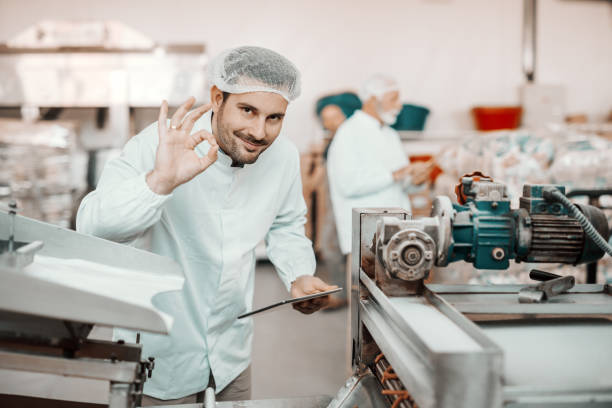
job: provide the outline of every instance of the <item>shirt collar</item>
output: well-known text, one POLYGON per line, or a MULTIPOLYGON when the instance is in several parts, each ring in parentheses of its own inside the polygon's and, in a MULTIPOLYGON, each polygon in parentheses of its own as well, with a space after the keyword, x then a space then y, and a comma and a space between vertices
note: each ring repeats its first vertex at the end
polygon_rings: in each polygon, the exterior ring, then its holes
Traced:
POLYGON ((217 162, 225 166, 230 167, 231 167, 232 163, 232 159, 220 148, 218 149, 217 158, 217 162))
POLYGON ((353 115, 357 115, 363 118, 363 120, 370 122, 371 125, 375 125, 377 127, 381 129, 385 127, 385 123, 381 124, 380 121, 369 114, 364 112, 361 110, 356 110, 353 115))

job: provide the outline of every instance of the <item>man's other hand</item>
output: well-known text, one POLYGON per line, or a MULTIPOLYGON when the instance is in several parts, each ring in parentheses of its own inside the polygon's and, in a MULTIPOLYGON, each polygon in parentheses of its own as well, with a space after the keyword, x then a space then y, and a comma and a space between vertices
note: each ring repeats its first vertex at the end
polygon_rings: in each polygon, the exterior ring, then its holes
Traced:
MULTIPOLYGON (((336 289, 337 286, 327 284, 319 278, 307 275, 302 275, 293 282, 291 286, 291 294, 292 298, 299 297, 336 289)), ((324 307, 329 303, 329 295, 322 297, 308 300, 296 303, 293 304, 293 308, 305 314, 311 314, 324 307)))

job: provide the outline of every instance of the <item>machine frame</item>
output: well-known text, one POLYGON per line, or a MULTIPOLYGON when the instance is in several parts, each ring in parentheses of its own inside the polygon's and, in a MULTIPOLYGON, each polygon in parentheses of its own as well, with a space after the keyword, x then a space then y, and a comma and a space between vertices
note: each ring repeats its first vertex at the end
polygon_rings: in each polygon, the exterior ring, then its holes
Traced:
MULTIPOLYGON (((520 303, 518 299, 520 290, 534 285, 458 285, 408 284, 386 277, 387 282, 381 282, 379 268, 383 267, 373 252, 377 242, 376 224, 383 216, 409 220, 410 215, 404 210, 388 208, 353 209, 353 246, 351 270, 351 320, 353 383, 372 376, 374 357, 381 352, 392 366, 394 372, 410 395, 412 402, 405 401, 395 402, 393 406, 444 407, 552 407, 564 406, 599 407, 612 405, 612 384, 575 388, 568 384, 552 387, 544 381, 540 384, 511 384, 507 370, 506 352, 481 325, 488 322, 498 322, 502 325, 514 324, 518 330, 552 322, 556 324, 592 324, 606 333, 612 328, 612 298, 609 285, 577 285, 559 299, 546 303, 520 303), (436 333, 455 333, 458 341, 443 341, 441 345, 436 333), (426 310, 430 315, 426 326, 416 317, 426 310), (473 342, 471 350, 458 340, 463 336, 473 342)), ((363 392, 350 395, 343 388, 328 408, 348 407, 359 401, 365 407, 374 406, 363 392)), ((525 369, 529 368, 530 360, 526 357, 525 369)), ((588 334, 602 333, 595 330, 588 334)))

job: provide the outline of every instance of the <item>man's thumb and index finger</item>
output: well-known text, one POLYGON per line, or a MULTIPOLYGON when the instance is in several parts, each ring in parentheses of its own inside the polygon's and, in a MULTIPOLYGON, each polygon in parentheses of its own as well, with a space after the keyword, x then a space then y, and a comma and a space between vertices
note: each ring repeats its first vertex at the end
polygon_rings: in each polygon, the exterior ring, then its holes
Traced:
POLYGON ((211 109, 212 105, 210 102, 206 104, 202 105, 188 113, 187 117, 183 121, 181 125, 181 130, 186 131, 184 132, 190 133, 194 126, 197 121, 207 112, 211 109))
POLYGON ((202 171, 206 170, 209 166, 217 160, 218 154, 218 149, 219 149, 218 145, 214 142, 209 141, 210 145, 209 149, 206 154, 206 155, 200 158, 200 162, 202 169, 202 171))

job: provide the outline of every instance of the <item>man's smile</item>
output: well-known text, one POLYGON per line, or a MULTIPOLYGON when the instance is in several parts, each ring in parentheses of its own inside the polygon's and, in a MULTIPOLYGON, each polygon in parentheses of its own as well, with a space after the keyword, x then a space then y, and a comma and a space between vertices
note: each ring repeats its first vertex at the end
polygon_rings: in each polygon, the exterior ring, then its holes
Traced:
POLYGON ((250 148, 254 150, 258 148, 258 147, 262 145, 256 145, 247 141, 244 139, 240 139, 245 145, 248 148, 250 148))
POLYGON ((262 141, 248 140, 250 139, 246 137, 238 132, 233 133, 244 145, 248 152, 254 152, 260 148, 266 145, 266 143, 262 141))

